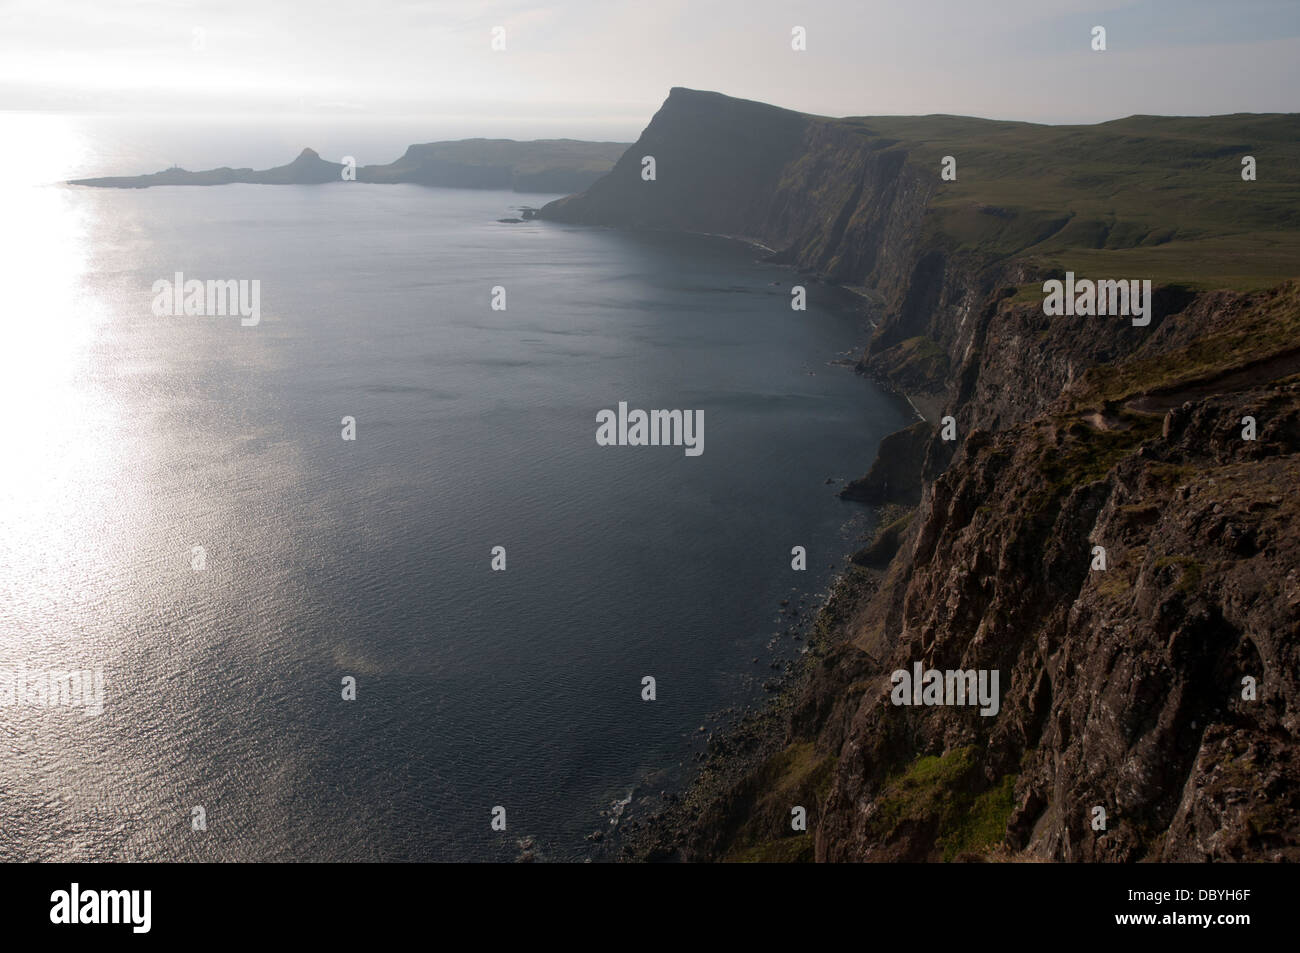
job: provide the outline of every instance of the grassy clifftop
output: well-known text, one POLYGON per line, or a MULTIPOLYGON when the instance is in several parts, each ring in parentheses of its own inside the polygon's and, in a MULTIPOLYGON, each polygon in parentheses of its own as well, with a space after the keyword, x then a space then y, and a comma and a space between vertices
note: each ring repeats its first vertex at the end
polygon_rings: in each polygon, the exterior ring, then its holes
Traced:
POLYGON ((909 161, 931 172, 939 183, 930 203, 929 235, 951 250, 1027 259, 1047 269, 1070 269, 1082 274, 1140 277, 1195 288, 1258 289, 1300 272, 1300 114, 1238 114, 1212 117, 1135 116, 1090 126, 1050 126, 949 116, 871 117, 826 121, 849 123, 878 148, 905 151, 909 161), (956 158, 957 181, 939 181, 942 158, 956 158), (1256 181, 1242 180, 1242 158, 1249 155, 1257 160, 1256 181))
POLYGON ((1194 289, 1257 290, 1300 273, 1300 114, 1242 114, 1208 117, 1135 116, 1095 125, 1055 126, 942 115, 829 118, 691 89, 674 88, 636 143, 605 177, 581 194, 550 204, 541 217, 587 223, 716 232, 748 238, 781 250, 785 259, 851 285, 889 286, 890 258, 905 258, 908 246, 987 260, 1022 261, 1030 272, 1073 271, 1082 275, 1144 278, 1194 289), (655 155, 659 174, 653 183, 642 179, 642 156, 655 155), (944 156, 956 158, 956 181, 944 181, 939 173, 944 156), (1241 179, 1245 155, 1256 159, 1256 181, 1241 179))

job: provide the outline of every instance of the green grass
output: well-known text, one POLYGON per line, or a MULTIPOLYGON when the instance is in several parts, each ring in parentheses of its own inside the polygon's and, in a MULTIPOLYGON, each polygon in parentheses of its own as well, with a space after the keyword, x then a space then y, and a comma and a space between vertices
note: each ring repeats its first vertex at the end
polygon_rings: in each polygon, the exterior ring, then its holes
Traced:
POLYGON ((760 776, 763 789, 767 795, 780 798, 805 790, 813 791, 818 799, 824 797, 832 778, 837 759, 834 755, 822 756, 818 754, 812 742, 795 742, 773 755, 763 767, 760 776))
POLYGON ((748 817, 731 842, 725 859, 737 862, 809 862, 813 860, 813 840, 810 833, 793 831, 790 826, 792 806, 801 805, 807 810, 810 831, 815 823, 818 809, 829 791, 838 759, 835 755, 820 755, 811 741, 794 742, 773 754, 754 775, 754 786, 759 793, 748 811, 748 817), (782 836, 771 838, 773 830, 782 832, 782 836))
POLYGON ((1118 365, 1100 365, 1085 372, 1079 403, 1122 400, 1139 394, 1171 389, 1216 377, 1270 357, 1300 348, 1300 283, 1291 282, 1280 288, 1253 309, 1225 315, 1220 326, 1198 337, 1183 348, 1151 358, 1130 360, 1118 365))
POLYGON ((913 824, 933 824, 936 830, 935 844, 946 862, 964 852, 985 850, 1001 842, 1011 810, 1016 776, 1008 773, 992 787, 977 795, 971 793, 979 778, 975 745, 952 750, 941 756, 922 756, 887 781, 877 803, 878 812, 873 825, 878 836, 889 836, 901 826, 913 824))
POLYGON ((1179 577, 1175 590, 1182 593, 1189 593, 1195 590, 1199 584, 1203 573, 1203 566, 1198 562, 1190 557, 1182 556, 1164 556, 1156 559, 1155 564, 1156 569, 1163 569, 1169 567, 1178 567, 1179 577))
POLYGON ((1045 447, 1039 465, 1040 470, 1058 491, 1064 491, 1102 479, 1117 463, 1147 440, 1159 434, 1162 426, 1162 418, 1157 415, 1124 414, 1123 419, 1128 429, 1099 430, 1077 420, 1070 425, 1062 445, 1058 447, 1045 447))
POLYGON ((1004 839, 1008 820, 1014 806, 1013 798, 1017 775, 1007 774, 993 787, 976 797, 968 813, 955 824, 952 829, 940 838, 939 845, 944 851, 944 861, 949 861, 963 852, 977 852, 987 850, 1000 844, 1004 839))
POLYGON ((1132 277, 1199 288, 1259 289, 1300 274, 1300 114, 1240 114, 1214 117, 1135 117, 1087 126, 1050 126, 949 116, 867 117, 845 120, 883 149, 904 150, 913 164, 933 174, 938 185, 928 219, 930 238, 954 251, 1026 259, 1048 269, 1072 270, 1082 277, 1132 277), (957 181, 939 182, 940 162, 946 154, 957 158, 957 181), (1241 157, 1252 154, 1258 162, 1257 182, 1241 180, 1241 157))

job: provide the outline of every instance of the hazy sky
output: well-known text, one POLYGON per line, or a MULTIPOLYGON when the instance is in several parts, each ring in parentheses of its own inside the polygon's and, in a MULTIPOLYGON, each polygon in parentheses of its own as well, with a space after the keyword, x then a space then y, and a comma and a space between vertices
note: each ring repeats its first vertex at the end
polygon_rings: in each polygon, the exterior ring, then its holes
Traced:
POLYGON ((608 123, 611 138, 634 137, 674 84, 702 88, 828 115, 951 113, 1052 122, 1095 121, 1137 113, 1208 114, 1238 111, 1300 111, 1300 2, 1296 0, 813 0, 573 0, 566 2, 399 0, 280 2, 273 0, 0 0, 0 108, 204 113, 344 113, 350 116, 528 117, 563 124, 568 117, 608 123), (1089 49, 1093 25, 1107 28, 1107 52, 1089 49), (807 51, 791 50, 791 28, 807 29, 807 51), (494 26, 505 27, 505 52, 489 48, 494 26))

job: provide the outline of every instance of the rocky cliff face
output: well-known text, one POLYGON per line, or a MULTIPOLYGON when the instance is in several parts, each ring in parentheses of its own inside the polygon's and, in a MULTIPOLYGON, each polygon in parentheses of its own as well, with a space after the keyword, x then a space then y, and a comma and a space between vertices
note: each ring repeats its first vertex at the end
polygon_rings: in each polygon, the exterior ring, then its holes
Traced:
MULTIPOLYGON (((995 433, 973 430, 946 471, 926 487, 908 539, 849 637, 870 675, 848 692, 839 726, 816 725, 809 733, 837 759, 834 779, 820 808, 815 855, 826 860, 916 860, 999 854, 1059 860, 1182 860, 1297 859, 1300 812, 1294 747, 1300 595, 1294 504, 1282 489, 1300 476, 1300 379, 1223 375, 1166 391, 1156 402, 1141 393, 1098 412, 1090 388, 1068 388, 1045 412, 995 433), (888 673, 917 663, 933 669, 999 670, 1003 692, 998 716, 988 719, 969 707, 898 707, 891 702, 888 673), (1243 417, 1262 422, 1254 440, 1241 439, 1243 417)), ((1275 307, 1295 318, 1300 299, 1294 284, 1278 294, 1235 300, 1247 316, 1275 307)), ((1187 355, 1175 347, 1163 356, 1175 365, 1187 355)))
POLYGON ((905 163, 905 153, 888 148, 895 143, 847 124, 707 92, 675 88, 636 143, 619 159, 611 173, 583 193, 550 203, 538 213, 541 218, 577 223, 675 230, 735 236, 777 249, 776 260, 852 285, 868 284, 893 293, 910 278, 910 260, 932 185, 905 163), (642 179, 644 157, 655 158, 655 180, 642 179))
MULTIPOLYGON (((845 573, 818 622, 818 637, 801 681, 756 723, 716 742, 696 784, 681 802, 627 842, 631 857, 703 859, 937 860, 941 859, 1166 860, 1300 859, 1300 766, 1295 745, 1300 639, 1300 537, 1293 487, 1300 467, 1300 284, 1249 294, 1158 286, 1149 327, 1118 318, 1052 318, 1018 289, 1049 276, 1039 262, 954 240, 933 226, 938 169, 863 122, 825 119, 676 88, 634 147, 588 192, 546 206, 543 219, 727 234, 769 245, 776 260, 880 294, 884 311, 859 367, 913 396, 928 418, 886 440, 873 472, 845 489, 846 497, 900 509, 845 573), (999 673, 997 714, 967 705, 899 705, 891 674, 927 669, 999 673), (790 829, 794 806, 807 808, 808 834, 790 829), (656 179, 641 179, 642 156, 655 157, 656 179), (943 440, 938 418, 951 415, 957 437, 943 440)), ((1013 215, 1003 208, 977 206, 970 217, 1013 215)))

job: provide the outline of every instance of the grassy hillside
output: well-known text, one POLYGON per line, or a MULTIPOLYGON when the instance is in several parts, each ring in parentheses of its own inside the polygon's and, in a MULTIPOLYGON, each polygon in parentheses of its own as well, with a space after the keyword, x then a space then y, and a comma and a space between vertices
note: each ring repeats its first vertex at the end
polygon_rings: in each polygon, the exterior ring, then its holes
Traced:
POLYGON ((1049 126, 948 116, 854 118, 836 121, 852 124, 882 150, 907 150, 911 161, 938 176, 943 155, 957 159, 957 182, 943 182, 932 204, 931 231, 949 248, 1022 258, 1085 276, 1140 277, 1196 288, 1257 289, 1300 274, 1300 114, 1239 114, 1214 117, 1133 117, 1090 126, 1049 126), (1257 181, 1243 182, 1241 160, 1247 154, 1257 158, 1257 181))

